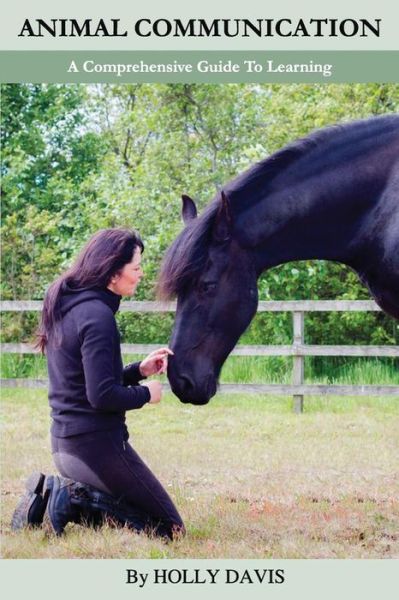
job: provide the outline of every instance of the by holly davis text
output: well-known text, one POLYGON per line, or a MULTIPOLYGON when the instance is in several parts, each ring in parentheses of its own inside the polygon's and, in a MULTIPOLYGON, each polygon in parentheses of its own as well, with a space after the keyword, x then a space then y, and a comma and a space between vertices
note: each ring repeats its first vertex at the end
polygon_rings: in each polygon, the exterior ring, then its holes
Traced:
POLYGON ((265 585, 282 584, 286 581, 285 576, 284 569, 272 569, 264 568, 242 569, 227 568, 219 569, 200 569, 156 568, 149 571, 141 571, 134 569, 125 569, 125 584, 132 585, 141 588, 149 584, 154 585, 203 585, 207 584, 246 585, 265 585))

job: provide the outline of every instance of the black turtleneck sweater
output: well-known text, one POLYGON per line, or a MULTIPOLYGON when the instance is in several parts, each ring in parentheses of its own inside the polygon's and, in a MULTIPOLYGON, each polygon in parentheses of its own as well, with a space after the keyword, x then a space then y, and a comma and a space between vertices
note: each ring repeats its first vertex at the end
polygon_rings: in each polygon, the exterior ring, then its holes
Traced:
POLYGON ((53 422, 51 430, 52 434, 58 437, 66 437, 88 432, 123 428, 126 432, 125 419, 125 410, 140 408, 151 399, 148 387, 141 387, 138 382, 142 377, 139 370, 139 363, 134 363, 123 368, 121 355, 119 334, 114 316, 119 307, 121 297, 106 289, 71 289, 64 283, 60 306, 61 319, 59 340, 50 340, 47 349, 47 358, 49 378, 49 400, 53 422))

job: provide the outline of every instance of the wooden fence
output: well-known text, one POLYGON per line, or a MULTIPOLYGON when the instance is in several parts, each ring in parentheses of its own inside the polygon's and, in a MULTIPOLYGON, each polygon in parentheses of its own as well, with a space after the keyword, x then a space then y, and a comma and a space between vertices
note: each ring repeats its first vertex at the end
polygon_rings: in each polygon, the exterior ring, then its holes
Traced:
MULTIPOLYGON (((223 393, 249 393, 287 395, 293 395, 295 412, 303 412, 304 395, 375 396, 399 396, 399 386, 393 385, 326 385, 306 384, 304 380, 304 360, 306 356, 342 356, 365 357, 399 357, 399 346, 343 345, 307 345, 304 341, 304 322, 306 312, 323 312, 338 311, 343 312, 366 311, 380 311, 379 307, 372 301, 269 301, 259 303, 258 312, 291 312, 293 317, 293 343, 289 345, 238 345, 231 355, 250 356, 293 356, 292 385, 266 384, 222 384, 219 389, 223 393)), ((144 301, 127 301, 121 303, 120 311, 125 312, 174 312, 176 303, 163 303, 144 301)), ((42 306, 41 301, 3 301, 0 306, 2 312, 40 311, 42 306)), ((47 380, 29 379, 2 379, 1 384, 5 387, 47 387, 47 380)), ((122 344, 122 354, 145 354, 159 347, 159 345, 139 344, 122 344)), ((33 354, 35 350, 27 344, 15 343, 0 344, 3 353, 33 354)), ((166 384, 164 389, 169 389, 166 384)))

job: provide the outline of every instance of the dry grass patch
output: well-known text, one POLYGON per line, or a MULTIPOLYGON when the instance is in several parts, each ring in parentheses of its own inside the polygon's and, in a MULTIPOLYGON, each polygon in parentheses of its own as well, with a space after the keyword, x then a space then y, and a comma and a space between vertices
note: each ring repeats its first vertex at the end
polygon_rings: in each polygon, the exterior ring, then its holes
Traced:
POLYGON ((175 500, 187 525, 187 538, 169 544, 127 530, 104 526, 99 531, 70 524, 63 538, 47 537, 41 530, 12 533, 9 526, 12 511, 22 490, 25 477, 33 470, 53 471, 48 433, 49 419, 45 393, 41 391, 14 390, 3 393, 2 478, 2 556, 8 558, 248 558, 378 558, 399 557, 399 407, 396 399, 358 399, 308 400, 304 416, 292 415, 290 399, 222 397, 214 399, 207 407, 187 407, 168 397, 157 407, 146 407, 129 415, 131 442, 158 476, 175 500))

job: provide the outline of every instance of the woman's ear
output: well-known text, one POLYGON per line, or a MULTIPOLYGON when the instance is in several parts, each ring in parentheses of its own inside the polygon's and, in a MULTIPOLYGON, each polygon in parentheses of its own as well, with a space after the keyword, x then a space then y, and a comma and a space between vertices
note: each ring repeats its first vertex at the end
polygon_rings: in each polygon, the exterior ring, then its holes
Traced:
POLYGON ((111 276, 109 283, 113 285, 117 283, 120 276, 120 274, 118 271, 117 273, 113 273, 115 274, 111 276))

